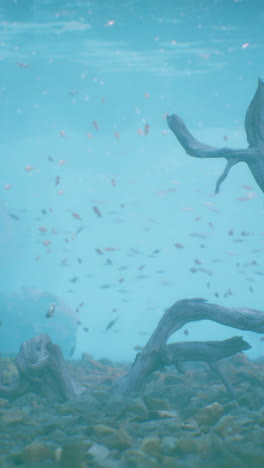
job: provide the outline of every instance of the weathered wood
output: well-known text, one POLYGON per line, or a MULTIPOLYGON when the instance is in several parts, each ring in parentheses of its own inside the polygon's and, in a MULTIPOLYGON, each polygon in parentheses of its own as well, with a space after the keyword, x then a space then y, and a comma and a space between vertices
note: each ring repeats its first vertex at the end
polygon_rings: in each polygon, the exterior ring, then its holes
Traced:
POLYGON ((35 392, 41 396, 63 401, 82 393, 85 389, 76 382, 74 380, 70 374, 59 346, 52 343, 48 335, 42 334, 36 336, 22 344, 15 361, 19 374, 17 381, 10 385, 0 385, 0 395, 12 399, 16 398, 27 392, 35 392))
POLYGON ((180 372, 185 372, 183 365, 185 361, 202 361, 206 362, 222 381, 231 397, 235 399, 235 393, 230 383, 226 378, 220 368, 218 361, 229 357, 240 352, 252 348, 249 344, 240 337, 234 337, 221 341, 190 342, 173 343, 163 347, 162 352, 164 355, 164 359, 168 365, 174 364, 180 372))
POLYGON ((234 337, 221 341, 206 341, 202 342, 196 341, 173 343, 166 345, 161 351, 166 354, 168 364, 174 364, 178 361, 182 362, 187 361, 204 361, 208 363, 212 363, 231 356, 239 352, 250 349, 252 347, 240 337, 234 337))
POLYGON ((167 122, 169 127, 175 135, 180 143, 183 147, 188 155, 200 158, 224 158, 228 161, 226 167, 223 173, 219 178, 217 182, 215 192, 218 193, 222 182, 224 181, 232 167, 239 162, 245 162, 248 166, 260 189, 264 192, 264 82, 259 78, 256 92, 248 108, 245 119, 245 128, 249 145, 247 149, 218 148, 212 147, 202 143, 194 138, 181 118, 175 114, 167 117, 167 122))
MULTIPOLYGON (((167 358, 163 351, 170 336, 187 323, 192 321, 205 320, 209 320, 217 322, 224 325, 243 330, 248 330, 260 333, 264 333, 264 312, 258 310, 247 308, 229 308, 220 306, 216 304, 209 303, 204 299, 200 298, 179 300, 165 312, 155 330, 142 351, 137 356, 128 373, 118 379, 111 391, 125 395, 138 391, 146 381, 147 377, 155 370, 166 363, 167 358)), ((175 350, 184 348, 187 355, 188 344, 177 343, 173 345, 175 350)), ((199 350, 201 350, 204 343, 199 343, 199 350)), ((198 350, 193 348, 194 353, 193 358, 198 350)))

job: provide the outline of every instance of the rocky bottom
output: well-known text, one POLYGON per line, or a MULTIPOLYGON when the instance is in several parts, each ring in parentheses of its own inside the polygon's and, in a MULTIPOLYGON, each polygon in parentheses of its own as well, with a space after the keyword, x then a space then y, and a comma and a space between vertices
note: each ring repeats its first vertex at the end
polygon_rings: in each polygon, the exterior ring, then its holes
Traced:
MULTIPOLYGON (((224 386, 205 363, 186 364, 186 374, 179 374, 171 367, 154 374, 142 393, 130 398, 111 394, 111 386, 116 378, 127 370, 127 366, 113 363, 108 360, 96 361, 86 354, 81 361, 72 361, 67 363, 71 371, 87 389, 85 393, 64 403, 52 402, 31 392, 11 402, 0 397, 0 467, 77 468, 95 467, 106 468, 162 468, 197 468, 212 467, 217 468, 264 467, 264 361, 248 361, 242 353, 221 363, 222 369, 232 384, 236 394, 236 400, 231 400, 224 386)), ((3 382, 8 384, 15 372, 12 359, 1 359, 3 382)))

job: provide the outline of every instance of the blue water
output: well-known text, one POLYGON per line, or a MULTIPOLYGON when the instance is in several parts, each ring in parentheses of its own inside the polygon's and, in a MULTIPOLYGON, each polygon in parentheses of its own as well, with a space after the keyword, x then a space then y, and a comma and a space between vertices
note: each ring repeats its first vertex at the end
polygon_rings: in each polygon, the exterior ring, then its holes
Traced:
MULTIPOLYGON (((247 147, 243 117, 256 89, 258 76, 263 76, 263 2, 254 0, 117 1, 113 2, 0 0, 0 98, 1 120, 0 132, 1 170, 0 180, 1 264, 1 335, 10 337, 4 351, 17 351, 21 342, 36 333, 48 331, 53 341, 61 343, 66 358, 71 346, 63 341, 65 329, 76 335, 76 358, 86 351, 94 356, 132 361, 136 353, 133 346, 145 344, 165 309, 179 299, 201 297, 228 307, 249 307, 263 309, 263 300, 264 198, 247 167, 241 164, 232 169, 218 196, 213 195, 216 180, 223 170, 225 160, 198 160, 188 157, 166 124, 166 113, 177 113, 184 119, 196 138, 214 146, 247 147), (69 325, 61 312, 60 322, 45 317, 53 298, 70 310, 74 321, 69 325), (108 323, 118 317, 113 327, 106 331, 108 323), (145 124, 149 124, 149 134, 144 134, 145 124), (209 270, 192 272, 193 267, 209 270), (176 248, 174 243, 181 243, 185 248, 176 248), (102 218, 93 210, 98 207, 102 218)), ((252 346, 249 356, 263 355, 263 345, 259 335, 238 331, 208 322, 188 324, 188 337, 181 329, 172 340, 221 339, 243 334, 252 346)))

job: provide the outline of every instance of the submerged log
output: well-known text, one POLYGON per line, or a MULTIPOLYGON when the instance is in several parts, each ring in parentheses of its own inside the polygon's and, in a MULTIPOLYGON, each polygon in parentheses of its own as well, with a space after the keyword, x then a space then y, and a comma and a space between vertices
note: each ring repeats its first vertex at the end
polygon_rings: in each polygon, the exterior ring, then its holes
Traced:
POLYGON ((28 392, 34 392, 42 396, 62 401, 64 401, 74 396, 81 394, 85 389, 75 381, 70 374, 59 346, 52 343, 48 335, 44 334, 40 334, 27 341, 21 345, 20 350, 15 360, 19 375, 17 381, 10 385, 0 384, 0 395, 10 399, 14 399, 28 392))
MULTIPOLYGON (((209 303, 204 299, 200 298, 179 300, 165 312, 149 340, 143 350, 137 356, 128 373, 120 377, 114 385, 112 391, 120 394, 127 395, 139 391, 146 382, 151 373, 163 366, 171 362, 172 354, 176 364, 186 357, 186 360, 196 360, 197 355, 207 362, 219 374, 219 369, 214 365, 217 360, 225 358, 250 347, 246 342, 239 338, 234 337, 230 340, 226 340, 217 344, 211 345, 215 342, 195 343, 176 343, 172 345, 166 345, 169 337, 188 322, 202 320, 211 320, 234 328, 262 333, 264 332, 264 312, 253 309, 245 308, 229 308, 209 303)), ((225 383, 226 387, 230 385, 225 383)))
POLYGON ((264 82, 259 78, 256 92, 247 110, 245 120, 245 128, 249 145, 247 149, 218 148, 212 147, 202 143, 195 139, 188 129, 184 122, 178 115, 174 114, 167 117, 167 122, 169 127, 175 135, 187 154, 194 157, 203 158, 225 158, 227 163, 223 173, 219 178, 216 184, 215 192, 218 193, 220 188, 221 183, 225 180, 231 168, 237 163, 242 162, 247 164, 260 189, 264 192, 264 82))

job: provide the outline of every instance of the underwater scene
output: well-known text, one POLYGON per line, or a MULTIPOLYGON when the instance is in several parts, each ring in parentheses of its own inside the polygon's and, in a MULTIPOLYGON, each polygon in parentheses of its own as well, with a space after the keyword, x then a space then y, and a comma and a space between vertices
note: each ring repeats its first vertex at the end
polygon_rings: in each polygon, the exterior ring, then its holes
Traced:
POLYGON ((0 0, 0 143, 1 159, 0 190, 0 446, 0 468, 28 467, 33 468, 251 468, 264 467, 264 109, 263 39, 264 5, 262 0, 0 0))

